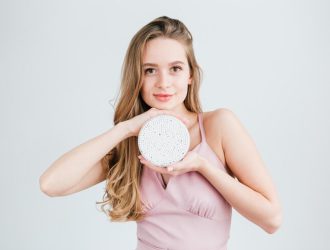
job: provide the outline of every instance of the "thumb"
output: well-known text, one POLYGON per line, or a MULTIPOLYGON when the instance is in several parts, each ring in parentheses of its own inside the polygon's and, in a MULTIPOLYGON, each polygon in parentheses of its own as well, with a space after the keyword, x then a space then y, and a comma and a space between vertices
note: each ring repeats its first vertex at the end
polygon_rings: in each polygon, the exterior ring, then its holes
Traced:
POLYGON ((167 170, 171 172, 171 171, 178 170, 180 167, 180 162, 176 162, 178 163, 174 163, 168 166, 167 165, 167 170))
POLYGON ((181 117, 178 115, 174 113, 170 112, 167 114, 174 116, 181 121, 187 126, 189 125, 189 120, 183 117, 181 117))

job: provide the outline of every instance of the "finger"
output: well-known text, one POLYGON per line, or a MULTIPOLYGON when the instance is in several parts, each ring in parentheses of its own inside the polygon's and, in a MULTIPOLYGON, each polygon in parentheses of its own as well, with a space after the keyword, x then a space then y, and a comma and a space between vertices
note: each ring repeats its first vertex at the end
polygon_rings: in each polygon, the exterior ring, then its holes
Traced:
POLYGON ((140 157, 139 155, 140 162, 149 166, 149 167, 153 167, 153 168, 157 167, 157 166, 153 164, 149 161, 146 159, 141 155, 140 157))
POLYGON ((140 156, 138 157, 140 161, 140 162, 151 167, 155 166, 154 165, 143 157, 144 156, 140 156))
POLYGON ((167 173, 167 170, 165 168, 156 166, 152 164, 147 164, 149 163, 145 164, 143 165, 145 165, 149 168, 155 171, 160 173, 165 174, 167 173))
POLYGON ((169 166, 166 168, 168 172, 173 172, 174 170, 173 166, 169 166))
POLYGON ((139 160, 140 159, 141 159, 145 158, 141 155, 138 155, 139 160))
POLYGON ((171 114, 173 115, 178 119, 181 121, 187 126, 189 125, 189 120, 185 118, 181 117, 178 115, 174 113, 171 114))
POLYGON ((187 126, 189 126, 189 120, 188 119, 179 117, 180 120, 187 126))
POLYGON ((175 117, 181 121, 186 125, 188 126, 189 124, 189 120, 185 118, 179 116, 179 115, 172 111, 168 110, 163 110, 159 112, 161 113, 171 115, 175 117))
POLYGON ((167 174, 170 174, 174 176, 179 175, 185 172, 186 171, 184 171, 181 169, 174 167, 167 167, 167 174))
POLYGON ((140 163, 158 172, 165 173, 167 172, 165 168, 157 166, 153 164, 149 161, 147 160, 142 156, 140 157, 138 156, 140 160, 140 163))
POLYGON ((174 163, 176 164, 172 164, 168 166, 167 167, 167 171, 169 172, 173 172, 179 170, 179 168, 178 163, 174 163))

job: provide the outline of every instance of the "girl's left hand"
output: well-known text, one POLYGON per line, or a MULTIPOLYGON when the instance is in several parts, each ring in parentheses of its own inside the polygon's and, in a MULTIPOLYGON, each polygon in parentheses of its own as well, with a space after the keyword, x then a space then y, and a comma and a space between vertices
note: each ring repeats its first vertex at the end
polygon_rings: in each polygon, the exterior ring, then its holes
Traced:
POLYGON ((177 175, 192 171, 199 171, 199 170, 204 162, 205 158, 204 158, 197 153, 193 151, 189 151, 184 158, 180 161, 170 165, 166 167, 160 167, 153 164, 147 160, 141 155, 137 156, 140 160, 141 164, 145 165, 153 170, 164 174, 177 175))

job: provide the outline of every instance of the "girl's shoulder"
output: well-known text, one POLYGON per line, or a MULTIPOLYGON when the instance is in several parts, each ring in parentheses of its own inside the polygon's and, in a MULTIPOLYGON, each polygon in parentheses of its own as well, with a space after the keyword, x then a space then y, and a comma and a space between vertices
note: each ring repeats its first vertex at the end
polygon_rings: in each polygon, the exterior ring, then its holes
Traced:
POLYGON ((214 110, 203 113, 203 124, 207 139, 208 137, 211 140, 216 140, 217 143, 221 142, 228 137, 233 137, 238 131, 245 130, 243 125, 237 115, 233 111, 228 108, 219 108, 214 110))
POLYGON ((203 114, 203 122, 205 127, 209 128, 210 131, 217 134, 218 133, 222 131, 218 128, 222 128, 224 126, 229 125, 236 120, 238 120, 236 115, 235 115, 233 111, 228 108, 222 107, 223 108, 218 108, 214 110, 205 112, 203 114))
POLYGON ((203 125, 206 139, 207 143, 216 154, 222 162, 226 163, 223 145, 222 141, 223 141, 225 133, 229 131, 227 128, 232 126, 234 120, 236 120, 235 115, 230 109, 226 108, 219 108, 211 111, 203 112, 203 125))

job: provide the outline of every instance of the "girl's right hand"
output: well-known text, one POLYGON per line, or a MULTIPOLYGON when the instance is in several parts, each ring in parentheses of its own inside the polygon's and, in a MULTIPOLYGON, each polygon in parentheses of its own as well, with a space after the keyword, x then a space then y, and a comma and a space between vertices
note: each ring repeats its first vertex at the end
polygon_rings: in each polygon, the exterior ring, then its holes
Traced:
POLYGON ((170 110, 162 110, 154 108, 150 108, 149 110, 126 121, 129 129, 130 131, 131 136, 138 136, 140 130, 144 124, 145 122, 154 117, 160 115, 165 114, 174 116, 180 120, 187 126, 188 124, 188 120, 184 118, 180 117, 174 112, 170 110))

